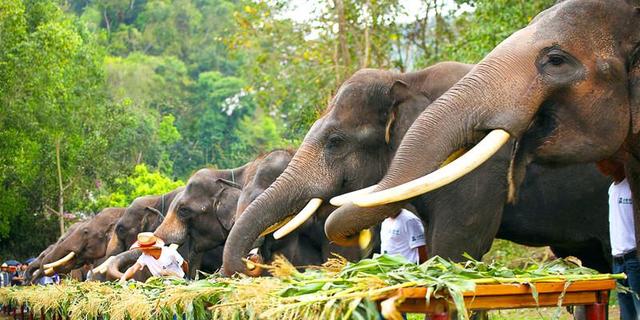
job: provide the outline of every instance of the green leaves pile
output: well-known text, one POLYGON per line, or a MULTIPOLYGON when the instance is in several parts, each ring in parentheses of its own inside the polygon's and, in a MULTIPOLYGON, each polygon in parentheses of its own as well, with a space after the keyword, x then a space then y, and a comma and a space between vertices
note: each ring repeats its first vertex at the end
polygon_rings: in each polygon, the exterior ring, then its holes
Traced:
POLYGON ((436 256, 421 265, 412 264, 401 257, 382 255, 372 259, 366 259, 356 263, 347 263, 341 259, 332 259, 322 267, 299 272, 285 260, 279 259, 269 268, 275 277, 250 278, 241 276, 230 278, 212 275, 204 279, 189 282, 181 279, 151 278, 145 283, 132 282, 124 286, 115 283, 75 282, 71 281, 57 286, 37 287, 13 287, 0 289, 0 303, 27 304, 37 312, 42 311, 49 315, 59 314, 69 315, 70 319, 96 319, 99 315, 106 319, 172 319, 174 315, 184 315, 185 319, 378 319, 375 301, 387 297, 399 288, 420 286, 429 288, 428 295, 450 297, 457 309, 459 319, 467 317, 462 292, 474 290, 478 283, 531 283, 538 282, 596 280, 624 277, 624 275, 599 274, 593 270, 577 266, 564 260, 557 260, 543 264, 533 264, 524 268, 508 269, 502 265, 471 260, 465 263, 454 263, 436 256))

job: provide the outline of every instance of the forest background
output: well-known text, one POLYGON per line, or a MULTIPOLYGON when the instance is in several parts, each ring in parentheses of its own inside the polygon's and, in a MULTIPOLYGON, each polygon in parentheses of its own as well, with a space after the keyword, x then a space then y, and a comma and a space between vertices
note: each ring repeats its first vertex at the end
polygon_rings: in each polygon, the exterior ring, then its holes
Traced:
POLYGON ((296 147, 343 80, 362 67, 412 71, 446 60, 475 63, 514 31, 526 25, 538 12, 553 4, 554 0, 419 0, 421 9, 410 13, 399 0, 337 0, 296 4, 310 7, 308 17, 291 17, 298 10, 286 1, 176 0, 0 0, 0 257, 23 258, 35 255, 60 235, 59 219, 67 226, 108 206, 125 206, 137 196, 167 192, 184 183, 191 173, 202 167, 230 168, 242 165, 259 154, 279 147, 296 147))

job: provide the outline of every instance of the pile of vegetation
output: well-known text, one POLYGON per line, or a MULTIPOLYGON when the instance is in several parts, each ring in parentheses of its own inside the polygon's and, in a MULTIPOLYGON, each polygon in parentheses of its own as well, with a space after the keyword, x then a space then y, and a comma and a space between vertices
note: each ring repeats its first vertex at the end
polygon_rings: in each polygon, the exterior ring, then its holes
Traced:
POLYGON ((463 297, 463 292, 474 291, 476 284, 499 283, 572 282, 577 281, 619 278, 625 275, 599 274, 592 269, 581 267, 562 259, 511 269, 499 263, 485 263, 471 259, 465 263, 454 263, 436 256, 418 266, 396 256, 382 255, 371 259, 366 259, 356 263, 348 263, 340 257, 329 260, 325 265, 300 272, 283 258, 279 258, 268 267, 273 277, 250 278, 241 276, 230 278, 212 275, 200 280, 186 281, 181 279, 151 278, 145 283, 131 282, 127 284, 86 282, 66 282, 60 285, 41 287, 12 287, 0 289, 0 303, 18 305, 25 304, 48 315, 68 315, 70 319, 84 319, 102 317, 106 319, 171 319, 176 315, 183 315, 187 319, 378 319, 375 301, 387 297, 399 288, 412 287, 426 287, 429 297, 449 297, 458 311, 459 319, 467 318, 463 297))

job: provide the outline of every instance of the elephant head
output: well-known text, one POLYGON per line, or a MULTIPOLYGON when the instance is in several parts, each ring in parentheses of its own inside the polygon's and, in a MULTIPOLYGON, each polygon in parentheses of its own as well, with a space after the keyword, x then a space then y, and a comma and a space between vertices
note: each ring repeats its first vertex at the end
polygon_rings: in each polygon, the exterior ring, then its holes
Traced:
POLYGON ((190 242, 190 251, 200 253, 224 244, 229 231, 233 225, 237 203, 241 190, 240 186, 228 180, 217 177, 216 170, 202 169, 197 172, 190 178, 184 191, 172 204, 164 221, 155 231, 155 235, 165 241, 165 243, 183 245, 188 239, 190 242))
POLYGON ((135 199, 126 209, 124 213, 117 223, 114 230, 115 236, 111 238, 107 248, 107 256, 113 256, 127 250, 136 240, 138 233, 143 232, 152 232, 161 224, 171 204, 176 197, 184 188, 181 187, 162 195, 143 196, 135 199))
POLYGON ((427 105, 460 79, 472 66, 456 63, 443 63, 418 72, 403 74, 388 71, 369 69, 360 70, 340 87, 324 115, 315 122, 288 166, 275 182, 254 200, 240 216, 230 234, 223 254, 223 269, 226 274, 247 271, 242 259, 248 253, 256 239, 267 230, 296 213, 301 212, 273 236, 280 238, 310 217, 325 200, 342 193, 358 189, 376 182, 383 176, 391 159, 405 132, 413 121, 427 105))
POLYGON ((240 216, 249 205, 253 201, 270 186, 285 169, 295 153, 295 150, 276 149, 255 159, 245 175, 245 180, 242 185, 242 192, 238 200, 236 217, 240 216))
POLYGON ((102 258, 105 254, 108 241, 116 222, 124 212, 124 208, 106 208, 91 219, 79 225, 55 246, 42 260, 42 267, 45 271, 51 269, 59 273, 67 273, 73 269, 81 267, 85 264, 91 264, 96 260, 102 258))
POLYGON ((598 161, 618 153, 626 140, 638 132, 640 100, 640 27, 640 2, 629 0, 565 0, 542 12, 526 27, 518 31, 502 42, 462 79, 424 111, 408 131, 387 173, 374 190, 379 192, 353 197, 352 202, 335 211, 326 223, 327 236, 334 241, 343 241, 359 230, 380 221, 398 209, 405 201, 449 182, 481 163, 511 137, 517 141, 513 151, 509 179, 511 200, 524 175, 527 165, 531 162, 562 164, 598 161), (453 152, 476 144, 461 160, 434 172, 453 152), (352 221, 355 216, 361 221, 357 226, 344 227, 345 221, 352 221))

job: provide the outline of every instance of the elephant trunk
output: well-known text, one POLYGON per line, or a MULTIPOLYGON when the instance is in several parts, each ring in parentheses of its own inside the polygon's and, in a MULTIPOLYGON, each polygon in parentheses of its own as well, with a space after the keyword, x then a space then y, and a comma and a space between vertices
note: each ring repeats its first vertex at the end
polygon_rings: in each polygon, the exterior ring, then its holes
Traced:
POLYGON ((122 267, 125 267, 134 263, 142 253, 139 249, 136 249, 123 252, 114 257, 108 265, 107 268, 107 279, 119 279, 122 277, 123 273, 120 271, 122 267))
POLYGON ((299 211, 313 198, 318 198, 323 196, 325 188, 332 183, 326 179, 332 176, 323 166, 312 160, 318 158, 318 150, 311 145, 307 145, 299 150, 283 173, 277 178, 275 182, 253 201, 237 219, 227 239, 223 255, 223 271, 227 276, 236 273, 246 273, 250 272, 242 259, 247 256, 256 241, 262 233, 299 211), (305 181, 301 181, 301 177, 305 177, 305 181))

